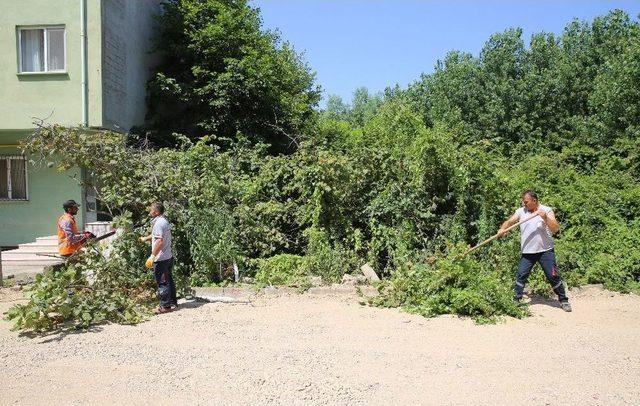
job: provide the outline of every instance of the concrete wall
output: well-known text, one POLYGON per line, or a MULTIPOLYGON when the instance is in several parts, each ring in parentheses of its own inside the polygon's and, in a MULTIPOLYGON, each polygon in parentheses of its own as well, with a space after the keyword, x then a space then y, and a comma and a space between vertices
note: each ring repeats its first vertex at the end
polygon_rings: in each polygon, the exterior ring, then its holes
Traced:
MULTIPOLYGON (((48 118, 49 122, 70 125, 79 125, 82 120, 81 91, 81 67, 80 0, 22 0, 18 2, 2 0, 0 16, 0 88, 3 96, 0 100, 0 129, 20 129, 33 128, 33 117, 48 118), (64 25, 66 30, 66 73, 18 73, 18 40, 17 27, 30 25, 64 25)), ((87 0, 87 18, 88 26, 87 39, 88 57, 89 125, 98 127, 102 126, 102 91, 101 80, 102 58, 101 51, 102 37, 100 0, 87 0)))
POLYGON ((146 85, 157 58, 151 53, 153 37, 157 28, 154 16, 160 12, 160 0, 102 0, 103 51, 102 58, 104 127, 127 133, 133 126, 143 125, 146 112, 146 85))

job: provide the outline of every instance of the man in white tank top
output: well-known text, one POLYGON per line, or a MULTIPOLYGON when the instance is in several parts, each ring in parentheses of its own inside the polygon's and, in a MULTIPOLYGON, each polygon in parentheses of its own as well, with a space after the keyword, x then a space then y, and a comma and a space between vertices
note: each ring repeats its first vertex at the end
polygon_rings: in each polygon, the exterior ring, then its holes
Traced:
POLYGON ((507 228, 535 214, 538 216, 520 224, 521 238, 521 256, 514 288, 515 292, 514 300, 521 301, 525 285, 535 263, 539 263, 543 269, 548 280, 552 287, 553 291, 557 294, 563 310, 570 312, 571 308, 559 273, 557 269, 552 235, 558 232, 560 227, 551 208, 540 204, 536 193, 531 189, 523 191, 522 197, 522 206, 508 219, 502 225, 497 234, 504 237, 507 228))

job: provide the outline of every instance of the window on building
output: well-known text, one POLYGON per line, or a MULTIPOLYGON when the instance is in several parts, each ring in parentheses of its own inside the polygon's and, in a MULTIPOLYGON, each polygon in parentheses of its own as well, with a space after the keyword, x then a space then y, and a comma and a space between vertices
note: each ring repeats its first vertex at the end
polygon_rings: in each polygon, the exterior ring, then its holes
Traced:
POLYGON ((65 30, 64 27, 46 27, 42 28, 19 28, 19 39, 20 73, 39 72, 64 72, 66 68, 65 30))
POLYGON ((27 184, 26 161, 25 157, 19 156, 0 156, 0 200, 27 200, 27 184))

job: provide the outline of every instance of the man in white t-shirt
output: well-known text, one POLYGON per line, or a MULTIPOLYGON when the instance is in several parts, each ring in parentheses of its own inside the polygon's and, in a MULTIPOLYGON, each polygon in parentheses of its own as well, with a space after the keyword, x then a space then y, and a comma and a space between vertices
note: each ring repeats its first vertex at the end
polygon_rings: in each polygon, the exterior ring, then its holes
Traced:
POLYGON ((499 236, 505 236, 507 228, 535 214, 539 215, 520 225, 521 237, 521 255, 515 285, 515 301, 521 301, 525 285, 535 263, 539 263, 544 271, 547 279, 551 285, 553 290, 557 294, 563 310, 570 313, 571 309, 560 274, 557 269, 552 235, 558 232, 560 227, 551 208, 539 203, 537 194, 533 190, 527 189, 522 194, 522 206, 508 219, 502 225, 498 232, 499 236))
POLYGON ((168 312, 177 307, 177 300, 175 283, 172 274, 173 259, 172 250, 172 243, 171 226, 164 214, 165 209, 163 204, 159 202, 154 202, 149 209, 149 213, 152 218, 152 230, 151 234, 140 238, 141 242, 151 241, 151 255, 147 260, 145 264, 146 268, 153 268, 155 278, 158 285, 158 297, 160 301, 160 305, 154 313, 159 314, 168 312))

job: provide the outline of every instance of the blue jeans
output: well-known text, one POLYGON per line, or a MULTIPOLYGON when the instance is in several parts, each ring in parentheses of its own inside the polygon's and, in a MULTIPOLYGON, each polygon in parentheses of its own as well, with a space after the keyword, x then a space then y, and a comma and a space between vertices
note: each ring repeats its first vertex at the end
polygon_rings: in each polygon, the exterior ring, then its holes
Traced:
POLYGON ((160 302, 160 306, 165 307, 169 307, 172 305, 177 305, 177 299, 175 283, 172 277, 172 272, 173 258, 171 258, 166 260, 154 262, 153 266, 154 274, 158 287, 158 295, 160 302))
POLYGON ((554 292, 558 295, 558 299, 562 302, 568 301, 563 283, 560 275, 557 269, 554 250, 551 250, 538 253, 528 254, 523 253, 520 260, 515 285, 515 299, 520 300, 523 294, 524 288, 532 269, 537 261, 540 264, 545 273, 547 279, 551 285, 554 292))

